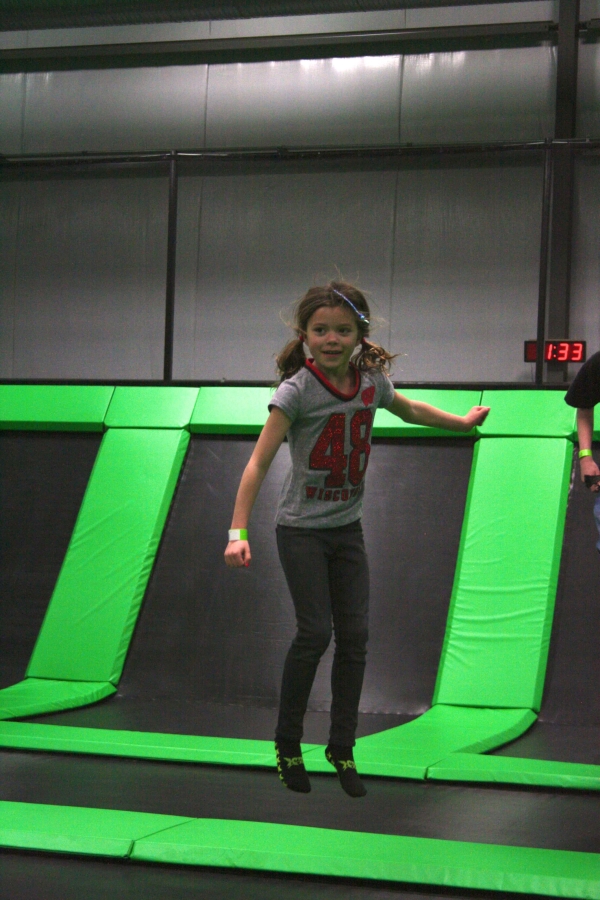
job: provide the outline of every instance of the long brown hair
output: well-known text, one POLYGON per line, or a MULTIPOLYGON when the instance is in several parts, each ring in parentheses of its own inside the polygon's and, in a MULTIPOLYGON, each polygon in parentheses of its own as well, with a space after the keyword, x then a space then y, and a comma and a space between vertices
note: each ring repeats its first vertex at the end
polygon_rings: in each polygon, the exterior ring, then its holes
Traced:
POLYGON ((311 287, 295 306, 292 326, 298 335, 287 343, 276 358, 277 369, 281 382, 295 375, 305 364, 304 342, 308 323, 313 314, 321 307, 342 307, 350 311, 355 318, 361 343, 359 351, 352 361, 359 370, 366 371, 370 369, 388 370, 390 361, 396 357, 377 344, 369 340, 371 314, 364 294, 357 287, 342 281, 331 281, 327 285, 311 287))

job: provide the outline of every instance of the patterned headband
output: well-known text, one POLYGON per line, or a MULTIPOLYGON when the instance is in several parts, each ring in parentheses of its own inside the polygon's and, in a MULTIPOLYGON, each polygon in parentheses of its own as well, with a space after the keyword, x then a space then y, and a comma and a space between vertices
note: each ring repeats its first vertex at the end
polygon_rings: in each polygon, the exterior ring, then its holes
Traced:
POLYGON ((332 287, 331 290, 336 294, 342 298, 353 310, 355 314, 359 320, 362 324, 368 327, 370 323, 368 317, 364 313, 360 312, 352 302, 342 293, 336 289, 332 287))

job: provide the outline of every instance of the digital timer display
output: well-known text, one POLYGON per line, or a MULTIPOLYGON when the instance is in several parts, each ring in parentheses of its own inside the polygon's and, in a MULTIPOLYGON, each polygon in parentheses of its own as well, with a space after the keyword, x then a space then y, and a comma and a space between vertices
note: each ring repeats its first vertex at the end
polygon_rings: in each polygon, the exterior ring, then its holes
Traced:
MULTIPOLYGON (((564 340, 545 341, 544 354, 544 360, 547 362, 562 362, 583 363, 586 359, 586 341, 564 340)), ((524 341, 524 361, 534 363, 537 361, 537 341, 533 340, 524 341)))

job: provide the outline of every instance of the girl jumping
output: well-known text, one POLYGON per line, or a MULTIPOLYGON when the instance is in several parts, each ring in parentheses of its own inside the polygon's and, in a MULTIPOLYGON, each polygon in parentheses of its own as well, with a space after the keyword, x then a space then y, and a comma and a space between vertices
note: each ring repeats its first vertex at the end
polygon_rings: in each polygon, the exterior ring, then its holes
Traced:
POLYGON ((247 529, 251 511, 263 480, 284 438, 288 438, 291 461, 275 516, 278 551, 295 609, 298 628, 284 664, 275 747, 279 777, 290 790, 307 793, 311 789, 301 752, 303 721, 317 667, 334 631, 335 651, 331 676, 332 697, 330 739, 324 755, 337 772, 342 787, 352 798, 367 794, 354 764, 353 750, 365 664, 368 629, 369 573, 360 520, 374 412, 380 406, 410 423, 466 432, 483 422, 490 408, 477 406, 461 417, 396 393, 387 372, 392 355, 370 340, 370 311, 364 295, 352 285, 339 281, 311 288, 296 306, 294 326, 297 336, 286 345, 276 359, 281 381, 269 404, 270 414, 243 474, 237 495, 225 558, 228 567, 249 566, 251 556, 247 529))

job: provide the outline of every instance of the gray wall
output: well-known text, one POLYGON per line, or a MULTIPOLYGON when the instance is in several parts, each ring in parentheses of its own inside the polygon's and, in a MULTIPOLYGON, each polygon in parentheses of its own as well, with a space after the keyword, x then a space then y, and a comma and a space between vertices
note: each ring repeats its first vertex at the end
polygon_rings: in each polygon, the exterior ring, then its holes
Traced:
POLYGON ((32 178, 24 182, 4 182, 0 191, 0 374, 5 378, 162 378, 163 366, 164 292, 166 260, 166 205, 168 189, 167 178, 124 177, 32 178))
MULTIPOLYGON (((600 161, 593 159, 580 159, 576 165, 576 187, 574 221, 574 246, 571 306, 571 333, 576 338, 588 340, 588 355, 600 348, 600 161)), ((573 366, 573 375, 579 370, 573 366)))
MULTIPOLYGON (((531 380, 532 370, 522 362, 522 340, 535 336, 541 196, 539 164, 460 166, 348 167, 336 170, 246 167, 243 171, 184 175, 180 184, 174 375, 178 378, 271 379, 274 355, 287 333, 280 317, 312 282, 342 273, 369 292, 381 322, 379 337, 400 355, 394 375, 399 380, 531 380)), ((167 66, 0 75, 0 152, 6 154, 167 149, 350 145, 542 139, 552 135, 556 52, 549 46, 409 55, 217 65, 167 66)), ((0 187, 0 377, 155 378, 162 375, 167 177, 88 177, 82 174, 72 178, 11 181, 0 187)), ((232 23, 199 23, 199 36, 275 31, 407 26, 407 16, 421 16, 414 26, 506 17, 553 18, 556 3, 536 2, 477 7, 232 23)), ((582 49, 580 127, 595 129, 600 103, 596 89, 596 44, 582 49)), ((576 285, 589 285, 594 264, 591 250, 577 252, 576 285)), ((593 329, 588 289, 577 288, 575 321, 593 329)), ((106 29, 75 29, 62 35, 63 43, 86 31, 86 42, 107 41, 106 29)), ((32 33, 27 38, 29 46, 51 37, 32 33)), ((577 240, 587 246, 581 222, 577 240)), ((145 25, 147 39, 160 32, 145 25)))
POLYGON ((176 334, 176 378, 272 379, 274 354, 287 336, 283 324, 292 303, 309 285, 340 274, 367 289, 380 325, 375 334, 398 356, 393 373, 396 380, 517 380, 531 377, 522 360, 522 336, 536 336, 541 178, 541 166, 516 162, 512 165, 414 167, 394 170, 208 176, 182 179, 176 334))
POLYGON ((555 49, 544 47, 425 54, 230 64, 131 68, 0 75, 0 154, 181 149, 386 144, 519 140, 537 140, 552 135, 554 117, 555 49))

